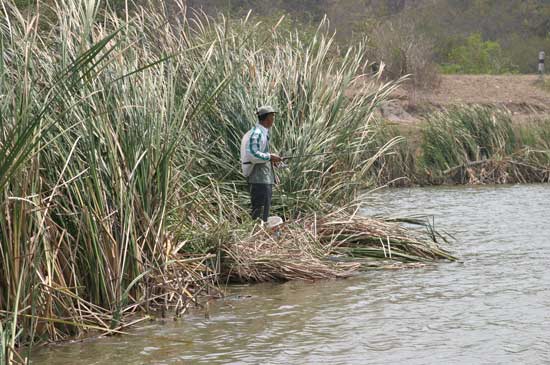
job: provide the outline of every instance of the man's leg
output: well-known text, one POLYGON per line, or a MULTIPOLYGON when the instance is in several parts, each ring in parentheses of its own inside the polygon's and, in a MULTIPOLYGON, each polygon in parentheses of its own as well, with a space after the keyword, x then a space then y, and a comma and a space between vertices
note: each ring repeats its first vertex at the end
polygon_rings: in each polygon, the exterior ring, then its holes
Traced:
POLYGON ((265 195, 264 202, 263 217, 262 217, 264 222, 267 222, 269 216, 272 198, 272 189, 273 185, 269 184, 265 184, 265 195))
POLYGON ((262 216, 262 208, 264 208, 267 193, 266 188, 267 184, 250 184, 249 187, 251 199, 251 215, 254 220, 262 216))

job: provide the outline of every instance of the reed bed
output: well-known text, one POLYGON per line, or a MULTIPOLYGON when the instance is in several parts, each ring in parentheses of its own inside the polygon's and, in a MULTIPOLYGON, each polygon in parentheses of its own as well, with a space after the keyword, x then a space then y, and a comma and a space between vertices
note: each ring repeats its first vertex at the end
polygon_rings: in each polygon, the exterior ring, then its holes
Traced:
POLYGON ((222 245, 225 266, 221 274, 229 280, 239 281, 304 280, 314 280, 347 277, 355 274, 359 270, 376 267, 395 267, 395 263, 425 263, 443 259, 456 260, 451 254, 439 246, 436 239, 445 240, 432 230, 426 220, 415 219, 399 220, 380 219, 365 217, 342 210, 320 216, 314 214, 282 225, 278 230, 278 234, 261 226, 255 226, 253 235, 245 234, 235 238, 229 243, 222 245), (412 230, 403 226, 402 221, 423 227, 423 230, 412 230))
POLYGON ((475 107, 458 107, 446 111, 433 113, 428 118, 427 125, 423 132, 422 158, 424 164, 433 171, 440 171, 447 173, 461 166, 466 166, 474 162, 503 157, 512 153, 516 148, 517 143, 513 132, 511 118, 509 114, 503 111, 486 107, 475 107))
POLYGON ((449 109, 435 112, 428 115, 425 123, 420 124, 415 132, 382 123, 377 125, 374 142, 379 146, 385 141, 400 135, 408 135, 391 152, 380 157, 375 163, 372 172, 379 184, 400 185, 467 184, 495 184, 548 182, 550 178, 550 125, 548 120, 533 120, 514 125, 509 111, 494 107, 482 106, 458 106, 449 109))
POLYGON ((206 169, 218 180, 238 182, 241 192, 244 184, 238 170, 225 156, 238 156, 240 139, 255 120, 254 110, 257 105, 272 103, 279 111, 271 137, 272 148, 282 155, 305 156, 291 160, 288 169, 278 171, 281 182, 273 203, 280 214, 290 217, 302 210, 317 210, 324 201, 338 203, 351 200, 362 189, 372 183, 369 172, 374 162, 394 146, 398 139, 390 139, 375 149, 371 144, 372 136, 371 117, 377 106, 397 87, 398 83, 381 84, 375 80, 378 76, 365 80, 360 76, 368 66, 364 43, 355 44, 337 60, 330 56, 334 51, 333 38, 324 33, 325 23, 320 24, 318 32, 307 45, 303 43, 298 35, 265 30, 264 26, 251 26, 248 19, 233 24, 225 18, 218 23, 204 22, 204 28, 211 39, 213 35, 222 48, 213 52, 210 60, 212 71, 210 75, 223 83, 225 75, 231 75, 224 90, 192 128, 193 139, 186 145, 202 158, 190 167, 202 172, 206 169), (351 89, 356 90, 355 96, 349 97, 346 92, 351 89), (323 156, 306 156, 319 153, 328 153, 323 156))
POLYGON ((196 44, 204 51, 200 59, 186 59, 185 49, 172 41, 180 36, 161 27, 166 24, 165 18, 151 16, 142 9, 132 16, 132 23, 126 23, 114 13, 102 10, 98 1, 66 1, 56 3, 47 9, 48 20, 41 16, 45 6, 22 13, 11 1, 2 2, 0 76, 0 153, 0 315, 1 323, 0 362, 17 360, 16 349, 23 345, 84 335, 91 330, 114 334, 129 323, 128 316, 138 308, 167 310, 170 306, 180 312, 212 285, 215 276, 205 263, 210 257, 181 258, 182 243, 174 245, 167 218, 180 176, 174 166, 185 129, 220 89, 214 82, 207 91, 194 87, 203 77, 210 44, 196 44), (160 43, 158 34, 165 36, 160 43))
POLYGON ((421 162, 425 169, 431 172, 433 181, 439 180, 474 184, 543 182, 548 181, 550 169, 548 134, 548 124, 543 121, 533 122, 528 125, 514 128, 510 113, 504 110, 488 107, 475 106, 471 107, 460 107, 437 113, 428 118, 428 123, 424 130, 421 162))
MULTIPOLYGON (((135 311, 182 313, 202 295, 214 295, 222 262, 217 250, 238 226, 248 224, 246 186, 239 172, 238 147, 241 135, 255 123, 254 108, 269 102, 280 110, 272 141, 274 149, 283 154, 337 153, 324 157, 302 158, 281 173, 282 184, 275 196, 276 210, 288 219, 305 214, 327 203, 340 204, 353 200, 361 189, 372 184, 370 170, 376 159, 388 152, 397 141, 391 138, 371 152, 371 112, 398 84, 371 82, 360 75, 368 68, 364 41, 348 49, 337 62, 331 56, 336 51, 325 23, 305 45, 297 34, 279 33, 276 24, 255 23, 251 18, 232 20, 220 17, 215 20, 197 12, 191 21, 182 5, 165 14, 162 8, 137 7, 121 17, 94 0, 62 0, 49 5, 39 2, 37 7, 21 12, 13 1, 2 1, 0 24, 0 154, 0 362, 20 360, 16 351, 23 346, 85 335, 92 330, 107 334, 118 333, 129 324, 135 311), (356 96, 348 97, 346 90, 360 89, 356 96)), ((299 265, 309 259, 325 277, 323 255, 308 250, 299 265)), ((353 264, 329 265, 335 273, 353 269, 353 264)), ((281 267, 292 267, 291 255, 279 261, 281 267)))

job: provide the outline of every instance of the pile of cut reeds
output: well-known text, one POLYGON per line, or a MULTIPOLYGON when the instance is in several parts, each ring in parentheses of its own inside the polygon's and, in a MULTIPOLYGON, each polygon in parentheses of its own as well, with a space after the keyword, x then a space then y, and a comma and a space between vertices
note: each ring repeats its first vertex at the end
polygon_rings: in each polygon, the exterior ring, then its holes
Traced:
POLYGON ((324 260, 331 252, 330 245, 324 245, 313 236, 311 232, 299 221, 291 224, 286 224, 280 227, 280 236, 278 237, 270 230, 261 225, 255 226, 252 234, 247 237, 225 244, 222 248, 223 252, 222 261, 222 276, 238 282, 259 282, 283 280, 312 280, 336 278, 349 276, 358 269, 359 265, 354 263, 336 263, 324 260))
POLYGON ((317 235, 321 241, 331 246, 333 252, 353 257, 368 257, 407 262, 428 262, 440 259, 454 260, 453 256, 438 245, 437 238, 445 240, 443 236, 434 231, 428 220, 408 218, 398 219, 365 217, 356 214, 349 215, 339 212, 317 221, 309 222, 309 227, 317 227, 317 235), (405 227, 402 223, 420 226, 424 230, 417 230, 405 227))
POLYGON ((433 230, 427 222, 419 219, 388 219, 367 217, 339 211, 322 216, 311 215, 295 221, 285 223, 279 227, 279 235, 261 225, 254 226, 253 234, 223 245, 223 267, 222 276, 239 282, 283 280, 312 280, 345 277, 355 274, 359 270, 382 267, 394 268, 396 263, 425 263, 442 259, 456 260, 450 253, 438 245, 437 238, 445 239, 433 230), (402 223, 424 226, 425 231, 405 227, 402 223))

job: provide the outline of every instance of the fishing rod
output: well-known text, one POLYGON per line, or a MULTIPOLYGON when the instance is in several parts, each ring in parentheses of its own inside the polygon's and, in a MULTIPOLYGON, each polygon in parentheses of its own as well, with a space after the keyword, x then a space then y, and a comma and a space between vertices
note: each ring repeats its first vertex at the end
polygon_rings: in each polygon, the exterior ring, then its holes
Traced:
MULTIPOLYGON (((365 152, 376 152, 380 151, 376 149, 371 149, 355 150, 349 149, 349 150, 330 152, 318 153, 298 155, 293 155, 282 157, 280 158, 283 162, 287 160, 302 158, 307 158, 311 157, 331 155, 338 156, 349 154, 365 152)), ((248 161, 241 163, 245 165, 252 164, 252 163, 248 161)))
POLYGON ((348 149, 350 150, 340 151, 330 152, 318 153, 299 155, 295 155, 280 157, 283 161, 292 159, 301 158, 306 158, 319 156, 334 155, 338 156, 339 155, 351 154, 355 153, 366 152, 378 152, 378 150, 372 149, 354 150, 348 149))

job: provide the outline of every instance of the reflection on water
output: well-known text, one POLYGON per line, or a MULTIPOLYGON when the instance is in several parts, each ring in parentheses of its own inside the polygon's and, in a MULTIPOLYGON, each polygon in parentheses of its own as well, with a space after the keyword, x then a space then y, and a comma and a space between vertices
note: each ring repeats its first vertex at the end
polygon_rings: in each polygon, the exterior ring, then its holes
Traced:
POLYGON ((138 363, 167 364, 183 363, 306 364, 426 363, 479 364, 515 363, 530 364, 550 363, 550 185, 528 185, 530 186, 421 188, 381 191, 365 198, 365 214, 405 215, 428 214, 435 216, 436 228, 450 232, 458 239, 450 248, 461 258, 461 262, 439 264, 422 268, 397 271, 372 271, 347 280, 325 281, 312 284, 293 282, 276 285, 239 286, 228 289, 230 297, 215 304, 209 319, 198 313, 178 322, 154 322, 137 329, 129 335, 41 349, 32 356, 36 364, 134 364, 138 363), (245 299, 234 299, 240 294, 245 299))

